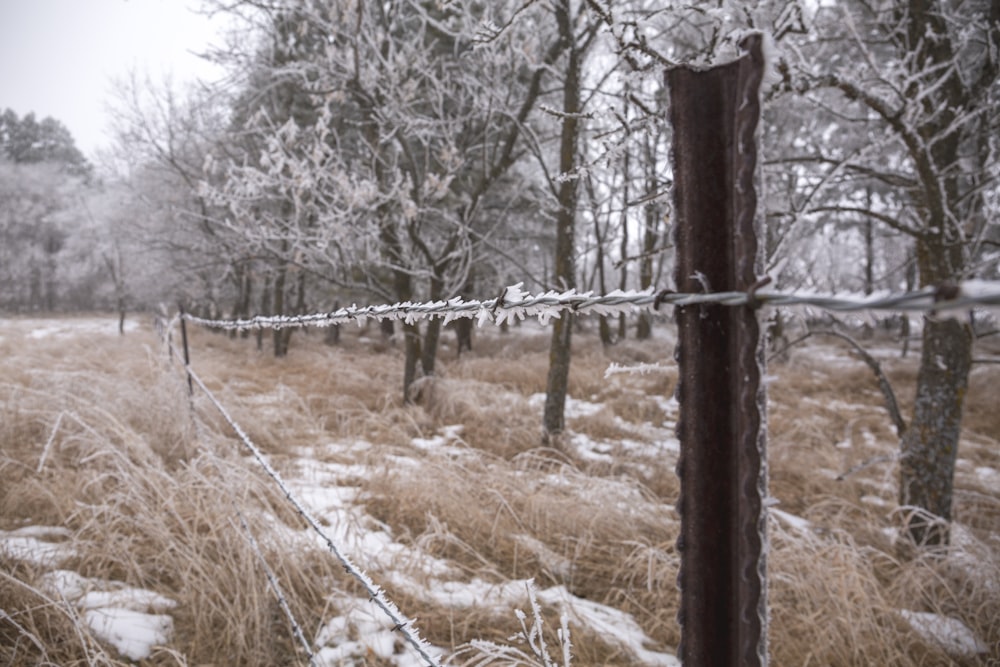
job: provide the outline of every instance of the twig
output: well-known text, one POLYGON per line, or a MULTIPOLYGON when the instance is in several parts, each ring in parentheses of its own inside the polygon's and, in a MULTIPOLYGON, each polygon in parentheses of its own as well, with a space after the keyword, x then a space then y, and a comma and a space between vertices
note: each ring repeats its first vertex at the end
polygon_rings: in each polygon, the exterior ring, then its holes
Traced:
POLYGON ((788 344, 775 355, 783 353, 792 347, 815 335, 825 335, 839 338, 847 342, 858 354, 874 373, 886 403, 886 408, 895 427, 898 437, 902 437, 906 430, 907 426, 898 406, 898 402, 891 384, 877 360, 849 335, 831 330, 811 330, 788 344))
POLYGON ((61 422, 66 412, 60 412, 44 447, 36 469, 36 473, 41 473, 61 424, 61 422))
POLYGON ((874 456, 850 468, 836 477, 836 481, 843 481, 848 477, 879 463, 892 462, 898 460, 898 454, 884 454, 874 456))

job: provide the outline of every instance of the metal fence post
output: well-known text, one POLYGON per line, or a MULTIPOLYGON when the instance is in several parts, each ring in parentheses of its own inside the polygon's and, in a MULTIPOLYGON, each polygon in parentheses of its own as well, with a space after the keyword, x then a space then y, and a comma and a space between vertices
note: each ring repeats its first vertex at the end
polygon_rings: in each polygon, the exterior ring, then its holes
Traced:
MULTIPOLYGON (((682 448, 679 461, 681 531, 677 546, 681 556, 679 620, 683 634, 678 653, 685 667, 761 666, 767 664, 766 623, 766 471, 764 424, 765 406, 760 380, 763 366, 756 315, 752 306, 695 305, 677 308, 680 418, 677 429, 682 448)), ((732 63, 705 70, 678 67, 665 73, 671 97, 670 120, 674 129, 673 150, 676 232, 676 289, 681 292, 752 291, 757 279, 756 131, 760 110, 758 95, 763 69, 761 35, 750 35, 742 44, 747 53, 732 63)))
POLYGON ((189 391, 189 395, 193 395, 193 383, 190 371, 190 360, 188 339, 186 323, 186 313, 183 304, 179 304, 179 317, 182 340, 182 346, 184 366, 187 374, 187 380, 189 391))

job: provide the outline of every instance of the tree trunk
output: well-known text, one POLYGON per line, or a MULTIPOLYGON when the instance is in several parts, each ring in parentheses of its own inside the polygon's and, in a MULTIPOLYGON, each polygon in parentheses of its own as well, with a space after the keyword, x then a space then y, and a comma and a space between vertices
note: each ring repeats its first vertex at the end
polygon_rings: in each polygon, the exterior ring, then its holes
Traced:
MULTIPOLYGON (((628 284, 628 265, 629 239, 628 216, 630 193, 631 172, 630 167, 630 151, 625 150, 622 156, 622 171, 623 175, 622 190, 622 209, 620 222, 621 228, 620 260, 621 264, 619 280, 619 290, 626 291, 628 284)), ((623 311, 618 317, 618 341, 625 340, 627 332, 627 318, 623 311)), ((628 118, 630 106, 629 96, 632 91, 627 81, 624 90, 624 117, 628 118)))
MULTIPOLYGON (((660 211, 659 206, 654 202, 647 202, 645 206, 643 220, 642 249, 639 270, 640 289, 645 289, 653 285, 653 257, 658 236, 660 211)), ((647 141, 646 150, 646 189, 647 195, 657 192, 658 184, 656 168, 655 146, 650 146, 647 141)), ((645 340, 650 338, 652 334, 652 319, 648 311, 642 311, 638 317, 636 337, 640 340, 645 340)))
MULTIPOLYGON (((442 318, 433 317, 428 319, 421 352, 421 365, 424 375, 435 375, 436 358, 439 344, 442 323, 442 318)), ((441 279, 435 276, 431 280, 429 300, 434 301, 442 299, 443 283, 441 279)))
POLYGON ((442 324, 442 319, 434 317, 428 320, 424 336, 423 346, 421 352, 421 367, 425 375, 434 375, 435 371, 437 351, 439 343, 442 324))
POLYGON ((972 355, 972 334, 967 324, 953 319, 939 320, 928 317, 924 322, 922 355, 918 376, 913 416, 902 442, 899 502, 905 511, 907 532, 917 545, 939 545, 948 543, 948 523, 951 519, 955 464, 960 435, 963 403, 967 389, 972 355))
POLYGON ((421 358, 421 341, 419 325, 404 323, 403 327, 405 357, 404 362, 403 393, 405 403, 411 403, 413 399, 410 389, 417 377, 417 368, 421 358))
MULTIPOLYGON (((285 288, 286 276, 287 270, 283 263, 279 268, 275 279, 273 295, 273 314, 276 316, 284 315, 285 288)), ((273 347, 274 357, 282 357, 286 355, 288 342, 284 334, 284 330, 276 328, 272 331, 273 347)))
MULTIPOLYGON (((324 340, 325 344, 330 345, 339 345, 340 341, 340 325, 338 324, 328 326, 324 340)), ((340 301, 335 299, 332 310, 336 311, 340 310, 340 301)))
MULTIPOLYGON (((607 285, 605 267, 605 254, 604 247, 608 231, 607 226, 602 231, 599 220, 595 209, 594 220, 594 231, 596 243, 596 264, 595 268, 598 281, 598 290, 600 294, 607 294, 607 285)), ((613 339, 611 327, 607 316, 599 315, 599 334, 602 346, 607 347, 613 344, 613 339)))
POLYGON ((570 349, 573 315, 567 311, 560 318, 553 321, 553 332, 550 347, 546 400, 543 417, 546 441, 550 442, 565 430, 565 404, 568 388, 568 378, 570 366, 570 349))
MULTIPOLYGON (((559 27, 560 38, 567 47, 568 59, 564 88, 562 124, 560 138, 560 174, 570 175, 576 165, 580 100, 580 54, 575 42, 570 0, 562 0, 556 8, 556 16, 559 27)), ((550 346, 549 365, 543 420, 546 443, 565 429, 564 414, 570 364, 570 351, 573 316, 567 311, 554 322, 550 346)), ((555 279, 558 289, 570 289, 575 286, 574 231, 577 200, 577 179, 569 176, 559 184, 556 238, 555 279)))

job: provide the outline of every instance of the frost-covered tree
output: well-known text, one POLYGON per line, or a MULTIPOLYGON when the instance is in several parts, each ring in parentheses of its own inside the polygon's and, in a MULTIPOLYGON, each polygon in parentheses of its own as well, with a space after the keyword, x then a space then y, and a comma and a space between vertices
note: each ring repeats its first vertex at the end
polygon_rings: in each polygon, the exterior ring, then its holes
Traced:
MULTIPOLYGON (((553 281, 558 289, 567 290, 576 288, 576 228, 579 193, 578 183, 582 175, 580 160, 580 139, 584 108, 583 89, 583 69, 586 56, 598 33, 599 22, 584 9, 583 4, 567 0, 558 0, 551 5, 560 48, 564 53, 561 69, 562 100, 557 112, 560 117, 557 176, 554 183, 556 211, 555 218, 556 238, 553 281)), ((546 399, 543 415, 543 425, 546 437, 550 438, 562 432, 565 426, 565 406, 570 365, 573 316, 568 312, 554 321, 550 346, 546 399)))
POLYGON ((75 141, 68 129, 58 120, 48 117, 38 121, 31 111, 20 118, 12 109, 5 109, 0 116, 0 157, 16 164, 47 163, 60 165, 63 170, 76 176, 89 176, 93 169, 76 146, 75 141))
MULTIPOLYGON (((257 24, 260 38, 245 59, 253 63, 237 125, 246 141, 244 153, 217 157, 212 168, 217 181, 204 189, 213 203, 228 210, 221 222, 262 255, 281 259, 339 289, 387 301, 442 299, 468 291, 497 265, 488 259, 497 253, 515 260, 525 244, 517 236, 516 217, 530 210, 536 188, 527 182, 528 170, 517 167, 524 152, 538 149, 539 137, 531 130, 530 117, 541 92, 542 77, 559 50, 520 23, 508 21, 524 3, 421 2, 410 0, 374 4, 345 2, 287 2, 247 12, 257 24), (280 94, 287 103, 279 109, 271 102, 280 94)), ((404 387, 408 388, 420 372, 433 375, 441 321, 404 325, 405 364, 404 387)))
MULTIPOLYGON (((958 3, 927 0, 822 3, 816 11, 811 37, 801 41, 784 74, 787 88, 809 104, 808 112, 815 131, 794 142, 789 153, 799 157, 798 172, 809 192, 808 211, 852 221, 865 218, 911 245, 921 286, 940 286, 946 293, 950 284, 975 276, 997 276, 996 237, 997 190, 1000 173, 997 138, 1000 127, 1000 4, 996 0, 958 3)), ((912 419, 901 441, 900 505, 908 510, 907 532, 919 543, 940 543, 947 540, 946 522, 951 518, 952 485, 973 341, 969 324, 952 317, 924 317, 922 336, 923 346, 912 419)))
POLYGON ((87 275, 90 264, 77 254, 81 233, 82 204, 95 190, 90 181, 91 167, 76 147, 71 134, 59 121, 48 117, 38 122, 32 112, 20 117, 9 108, 0 115, 0 307, 17 310, 53 310, 64 306, 86 307, 89 302, 79 300, 80 293, 72 288, 74 281, 89 281, 95 276, 87 275))
MULTIPOLYGON (((197 86, 180 91, 168 81, 157 83, 134 73, 116 83, 111 109, 114 141, 104 157, 111 185, 99 208, 115 230, 113 236, 124 241, 119 247, 123 266, 131 266, 129 278, 131 296, 149 307, 158 301, 182 301, 207 316, 220 315, 233 300, 239 300, 244 280, 245 252, 235 238, 211 223, 213 210, 198 190, 205 177, 204 166, 207 154, 230 141, 228 130, 228 111, 225 94, 197 86)), ((109 258, 118 251, 105 250, 109 258)))

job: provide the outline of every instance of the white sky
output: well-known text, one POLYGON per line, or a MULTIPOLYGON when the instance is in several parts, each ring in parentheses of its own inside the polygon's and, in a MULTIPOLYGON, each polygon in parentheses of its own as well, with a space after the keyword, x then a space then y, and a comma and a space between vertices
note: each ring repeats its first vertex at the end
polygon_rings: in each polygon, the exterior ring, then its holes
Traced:
POLYGON ((177 83, 198 78, 218 78, 218 70, 193 54, 222 39, 215 37, 213 24, 206 16, 190 11, 199 7, 198 0, 0 0, 0 110, 11 107, 20 117, 33 110, 39 119, 52 116, 68 127, 81 150, 92 160, 96 149, 107 144, 108 119, 105 111, 114 78, 123 78, 133 69, 141 75, 149 74, 155 82, 168 75, 177 83))

